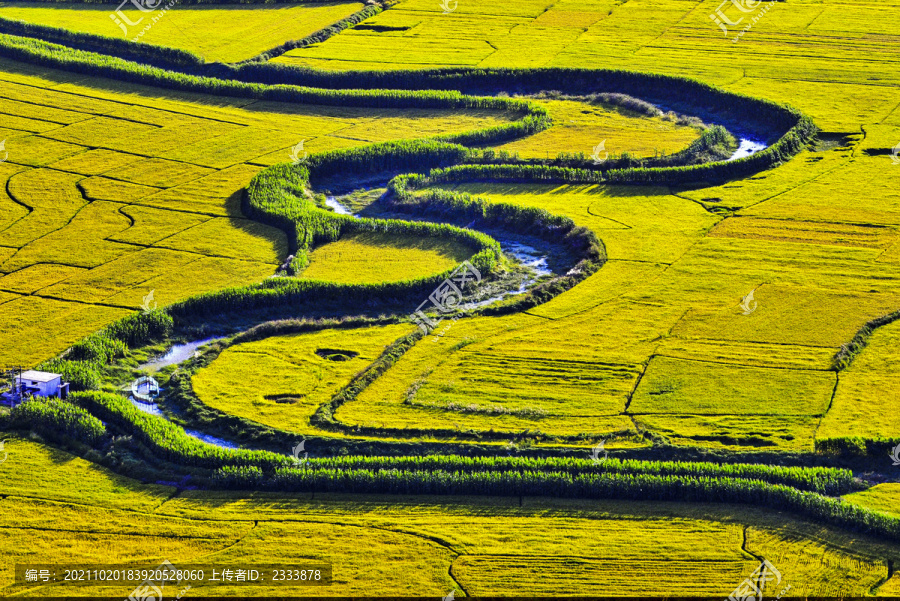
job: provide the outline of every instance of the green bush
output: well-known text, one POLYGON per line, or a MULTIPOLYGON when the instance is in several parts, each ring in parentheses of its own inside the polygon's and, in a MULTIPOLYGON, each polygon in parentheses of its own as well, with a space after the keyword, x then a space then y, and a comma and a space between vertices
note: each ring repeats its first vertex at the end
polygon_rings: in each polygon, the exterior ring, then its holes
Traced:
POLYGON ((53 398, 39 398, 24 402, 13 409, 12 414, 14 422, 25 425, 44 437, 57 441, 71 439, 91 445, 95 444, 105 435, 106 431, 101 421, 83 409, 69 402, 53 398))
MULTIPOLYGON (((83 373, 82 377, 86 383, 92 379, 87 372, 96 371, 96 367, 110 363, 115 359, 124 356, 128 349, 164 339, 171 335, 174 325, 174 319, 162 309, 153 311, 131 314, 112 323, 102 330, 90 335, 75 343, 64 355, 65 361, 53 362, 57 369, 69 369, 71 374, 83 373), (88 364, 81 368, 76 367, 76 363, 88 364)), ((78 375, 73 375, 70 381, 78 379, 78 375)))
POLYGON ((889 453, 889 449, 896 444, 900 444, 900 441, 881 439, 869 440, 856 436, 848 436, 850 437, 819 439, 815 440, 815 446, 816 452, 826 455, 851 458, 857 458, 875 454, 870 446, 878 448, 886 455, 889 453))
POLYGON ((122 341, 129 348, 135 348, 151 342, 158 341, 167 337, 172 333, 174 322, 171 316, 163 310, 158 309, 151 311, 145 311, 127 316, 107 326, 105 331, 109 337, 122 341))
POLYGON ((38 367, 42 370, 60 374, 63 381, 70 383, 70 391, 81 391, 96 390, 100 388, 101 382, 101 377, 96 364, 92 362, 84 361, 76 361, 65 359, 54 359, 44 363, 38 367))
POLYGON ((66 357, 73 361, 93 362, 99 364, 107 364, 119 357, 124 356, 127 350, 125 342, 116 338, 111 338, 105 330, 86 337, 73 345, 66 357))
POLYGON ((181 465, 205 468, 217 468, 229 465, 254 466, 269 469, 290 463, 288 457, 265 451, 255 451, 239 449, 228 449, 209 444, 187 435, 182 428, 160 417, 143 412, 122 396, 99 392, 79 392, 71 395, 70 399, 76 404, 133 436, 163 458, 181 465))
POLYGON ((788 467, 759 464, 723 464, 702 462, 622 460, 611 457, 597 463, 591 459, 510 457, 467 457, 455 455, 435 455, 414 457, 363 457, 357 456, 326 458, 311 458, 304 467, 311 470, 328 469, 399 470, 403 471, 488 472, 510 471, 525 472, 564 472, 574 475, 598 473, 645 474, 665 476, 683 476, 756 480, 829 495, 847 494, 853 490, 853 475, 850 470, 818 467, 788 467))
POLYGON ((256 489, 264 480, 263 472, 260 468, 253 466, 227 466, 217 469, 212 480, 214 485, 221 488, 242 488, 256 489))

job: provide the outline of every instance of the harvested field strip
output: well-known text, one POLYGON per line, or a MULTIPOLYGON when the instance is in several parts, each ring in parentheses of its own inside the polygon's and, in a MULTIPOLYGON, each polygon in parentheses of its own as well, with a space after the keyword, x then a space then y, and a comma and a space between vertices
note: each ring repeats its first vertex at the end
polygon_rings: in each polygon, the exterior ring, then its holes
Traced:
POLYGON ((761 368, 683 360, 657 356, 651 360, 629 407, 629 412, 638 414, 753 415, 823 415, 830 402, 836 379, 833 373, 824 372, 761 368))
POLYGON ((897 231, 893 228, 854 225, 848 224, 766 219, 750 217, 739 217, 724 220, 710 232, 710 236, 780 241, 810 244, 824 244, 855 247, 878 248, 885 248, 895 243, 898 237, 897 231))

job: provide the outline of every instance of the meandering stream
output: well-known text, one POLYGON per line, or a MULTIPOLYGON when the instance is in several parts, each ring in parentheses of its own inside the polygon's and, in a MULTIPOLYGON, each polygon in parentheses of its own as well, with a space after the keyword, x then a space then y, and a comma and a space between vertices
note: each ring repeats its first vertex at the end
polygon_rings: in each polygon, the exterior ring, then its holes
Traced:
MULTIPOLYGON (((471 310, 480 308, 509 297, 524 293, 540 278, 556 274, 549 266, 549 253, 510 238, 494 235, 503 252, 529 270, 531 274, 523 280, 517 289, 504 291, 490 297, 464 304, 464 309, 471 310)), ((143 371, 155 372, 164 367, 181 363, 195 356, 199 348, 220 338, 210 337, 200 340, 174 345, 164 354, 139 366, 143 371)), ((726 160, 731 161, 750 156, 766 148, 766 144, 760 140, 747 137, 739 137, 739 148, 726 160)), ((201 441, 223 448, 239 448, 237 444, 196 430, 184 429, 186 434, 201 441)), ((158 404, 139 401, 131 397, 131 401, 139 410, 169 420, 158 404)), ((336 213, 342 215, 350 215, 356 218, 360 217, 343 204, 334 196, 327 196, 324 203, 336 213)))
POLYGON ((345 206, 338 201, 335 196, 327 196, 325 202, 326 205, 330 208, 336 213, 342 215, 350 215, 359 219, 359 215, 353 214, 353 212, 345 206))
MULTIPOLYGON (((221 338, 212 337, 194 341, 173 345, 166 353, 139 366, 139 369, 150 372, 155 372, 164 367, 181 363, 195 356, 199 348, 221 338)), ((238 448, 238 445, 229 441, 206 434, 199 431, 184 428, 186 434, 201 441, 224 448, 238 448)), ((144 402, 131 396, 130 401, 140 411, 171 421, 156 402, 144 402)))
POLYGON ((211 337, 200 340, 181 344, 173 345, 166 353, 158 357, 138 366, 138 369, 151 372, 155 372, 164 367, 178 364, 194 356, 199 347, 219 339, 215 337, 211 337))
MULTIPOLYGON (((224 448, 234 449, 239 447, 239 445, 223 439, 195 430, 183 428, 185 433, 190 436, 203 442, 224 448)), ((169 418, 157 403, 140 401, 131 396, 129 399, 133 405, 139 410, 145 413, 159 417, 171 422, 169 418)))

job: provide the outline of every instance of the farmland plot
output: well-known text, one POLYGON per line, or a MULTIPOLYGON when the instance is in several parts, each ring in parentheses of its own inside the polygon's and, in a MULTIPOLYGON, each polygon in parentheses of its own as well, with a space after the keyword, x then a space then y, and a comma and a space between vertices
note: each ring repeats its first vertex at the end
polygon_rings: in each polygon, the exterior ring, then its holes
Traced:
POLYGON ((0 164, 7 181, 3 199, 0 265, 7 291, 20 297, 4 314, 22 324, 5 332, 0 347, 0 365, 15 362, 34 364, 55 354, 104 323, 142 306, 146 296, 154 290, 152 302, 161 307, 203 291, 262 280, 273 273, 289 251, 283 232, 243 218, 240 209, 242 190, 263 165, 290 160, 290 149, 305 138, 310 152, 333 139, 356 145, 372 140, 357 130, 351 139, 340 137, 340 130, 368 123, 381 136, 430 135, 502 123, 507 116, 486 111, 470 116, 458 111, 367 109, 264 104, 252 106, 245 100, 224 100, 188 94, 174 99, 148 87, 114 86, 101 78, 88 81, 58 72, 42 70, 3 60, 2 91, 6 111, 45 125, 35 130, 8 129, 8 161, 0 164), (22 346, 13 341, 36 339, 41 306, 83 317, 64 319, 54 327, 56 339, 22 346), (11 312, 20 303, 24 309, 11 312))
POLYGON ((376 359, 386 346, 413 330, 408 324, 355 330, 328 330, 320 332, 276 337, 235 345, 227 349, 207 368, 201 371, 193 380, 194 388, 200 399, 213 408, 273 427, 298 432, 310 432, 309 418, 320 405, 326 402, 355 375, 376 359), (258 379, 247 377, 248 373, 264 373, 263 386, 258 379))
MULTIPOLYGON (((832 457, 813 454, 815 443, 849 434, 872 440, 898 437, 890 409, 896 387, 896 324, 877 329, 847 368, 838 371, 834 357, 865 323, 900 308, 899 170, 890 161, 897 135, 896 12, 882 6, 777 3, 739 40, 710 22, 718 2, 530 0, 506 6, 475 0, 448 11, 419 0, 407 0, 331 40, 277 57, 274 64, 349 69, 566 66, 617 68, 682 75, 801 108, 825 131, 793 159, 740 180, 655 186, 480 182, 446 185, 489 202, 549 211, 597 234, 607 261, 575 286, 526 310, 447 321, 399 355, 388 369, 337 406, 329 430, 311 427, 310 418, 415 326, 407 323, 273 336, 231 346, 191 377, 195 394, 210 408, 240 419, 241 435, 276 451, 275 466, 289 460, 284 430, 310 436, 310 453, 334 454, 352 448, 462 448, 474 442, 503 455, 570 452, 599 462, 597 442, 610 440, 609 450, 734 460, 737 456, 829 464, 832 457)), ((333 561, 344 575, 329 594, 582 594, 727 595, 766 558, 780 569, 778 584, 796 595, 897 594, 896 486, 890 482, 848 494, 894 475, 863 457, 845 490, 819 494, 759 481, 643 479, 618 500, 486 496, 364 495, 257 490, 273 484, 271 471, 219 469, 212 483, 251 490, 184 490, 130 480, 18 433, 10 433, 10 462, 0 464, 8 516, 26 516, 8 523, 0 543, 9 558, 90 559, 105 545, 120 556, 187 561, 208 556, 268 561, 296 558, 298 538, 309 556, 333 561), (93 525, 58 535, 68 523, 93 525), (874 526, 880 538, 858 533, 874 526)), ((152 289, 162 305, 203 292, 266 279, 289 252, 283 233, 242 217, 242 188, 264 168, 284 161, 300 139, 309 153, 504 124, 511 117, 491 111, 390 110, 288 105, 166 92, 1 61, 0 108, 10 159, 0 165, 6 184, 0 200, 0 309, 5 324, 38 323, 42 327, 4 328, 0 352, 32 363, 57 353, 80 337, 141 306, 152 289)), ((696 138, 696 129, 569 101, 544 101, 555 127, 501 146, 530 160, 591 151, 605 138, 611 152, 672 153, 696 138)), ((356 235, 314 249, 296 287, 318 280, 367 285, 439 273, 467 257, 462 247, 356 235)), ((351 474, 336 476, 397 486, 406 473, 351 474)), ((132 455, 126 446, 124 469, 151 469, 158 457, 132 455)), ((565 474, 556 479, 552 493, 573 491, 565 474)), ((6 579, 4 592, 23 593, 6 579)))
MULTIPOLYGON (((897 557, 897 548, 866 537, 848 535, 781 514, 749 508, 736 511, 716 504, 652 503, 526 498, 522 500, 490 497, 411 498, 362 495, 285 496, 271 493, 244 494, 231 492, 177 491, 170 487, 142 484, 38 443, 12 437, 9 461, 0 465, 0 471, 11 495, 4 499, 3 535, 0 540, 7 566, 16 561, 87 562, 131 558, 179 563, 201 562, 210 553, 222 561, 272 562, 296 560, 296 539, 308 541, 303 555, 334 562, 335 573, 345 574, 327 590, 336 594, 367 594, 402 590, 411 594, 462 587, 483 594, 520 594, 535 586, 552 594, 551 581, 536 576, 542 565, 572 576, 557 583, 576 593, 599 589, 620 595, 634 590, 681 591, 688 573, 691 591, 707 595, 726 595, 758 566, 758 560, 743 549, 772 559, 781 569, 785 583, 800 591, 839 591, 862 595, 888 576, 887 559, 897 557), (80 489, 72 490, 71 469, 81 473, 80 489), (390 575, 388 568, 405 570, 402 581, 390 575)), ((34 597, 47 596, 56 588, 13 585, 10 570, 5 570, 0 591, 34 597)), ((227 594, 284 594, 285 589, 229 588, 227 594)), ((81 588, 85 594, 119 594, 118 587, 81 588)), ((287 589, 289 594, 302 594, 301 589, 287 589)))
POLYGON ((143 14, 132 5, 122 6, 123 23, 132 22, 138 25, 122 30, 109 16, 120 8, 118 4, 76 4, 49 7, 42 3, 17 2, 0 5, 0 16, 38 24, 65 28, 71 31, 132 39, 138 36, 141 43, 184 49, 197 54, 210 62, 236 62, 247 59, 289 41, 303 38, 348 16, 362 8, 364 4, 355 2, 328 2, 312 4, 281 4, 267 7, 263 10, 237 5, 199 6, 178 6, 165 14, 144 31, 147 22, 141 22, 143 14))

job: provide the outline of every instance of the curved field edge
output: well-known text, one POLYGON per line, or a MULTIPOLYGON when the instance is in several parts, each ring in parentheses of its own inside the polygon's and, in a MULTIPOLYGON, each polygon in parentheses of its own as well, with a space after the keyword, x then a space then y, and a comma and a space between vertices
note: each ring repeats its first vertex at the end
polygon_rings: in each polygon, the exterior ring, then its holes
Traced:
POLYGON ((489 143, 529 134, 549 127, 547 110, 536 103, 518 99, 506 98, 478 97, 454 91, 432 90, 366 89, 351 87, 341 90, 306 86, 252 83, 185 74, 92 52, 73 49, 62 45, 29 38, 0 34, 0 55, 16 60, 67 71, 167 89, 221 96, 292 103, 375 108, 397 108, 492 109, 520 114, 520 118, 508 124, 474 132, 445 136, 443 140, 464 143, 489 143))
MULTIPOLYGON (((691 498, 707 498, 703 495, 726 495, 729 486, 741 488, 743 497, 758 495, 754 498, 764 498, 765 502, 786 503, 792 509, 800 509, 813 512, 816 517, 839 520, 851 526, 875 531, 879 534, 895 536, 896 526, 883 521, 882 516, 858 515, 840 506, 833 505, 829 500, 816 497, 798 496, 789 490, 773 489, 772 496, 758 496, 760 491, 752 486, 725 480, 721 480, 709 485, 696 482, 687 483, 680 480, 649 480, 643 479, 640 486, 652 485, 660 487, 660 495, 673 495, 672 486, 691 498)), ((812 124, 797 113, 785 108, 786 113, 778 114, 787 121, 789 115, 796 118, 788 131, 772 148, 772 152, 758 154, 755 161, 738 161, 726 166, 706 165, 696 168, 668 168, 652 170, 628 170, 607 173, 608 180, 601 175, 599 181, 657 181, 652 178, 670 178, 675 181, 688 181, 692 178, 704 178, 718 170, 719 176, 733 177, 744 169, 754 168, 784 160, 799 150, 814 130, 812 124)), ((422 187, 436 183, 483 178, 492 179, 514 178, 535 181, 559 179, 563 181, 598 181, 598 174, 590 170, 582 170, 529 165, 468 165, 464 166, 438 167, 427 176, 409 176, 395 180, 392 192, 406 202, 410 204, 414 196, 409 192, 417 185, 422 187), (404 199, 402 194, 409 194, 404 199)), ((309 182, 309 172, 307 168, 281 165, 271 168, 256 181, 259 186, 255 195, 248 189, 247 204, 251 208, 256 199, 257 203, 255 210, 271 219, 289 219, 296 228, 299 220, 290 219, 290 211, 281 203, 275 202, 267 207, 260 200, 260 190, 271 191, 275 189, 264 181, 266 177, 272 177, 271 185, 277 181, 279 185, 285 184, 298 186, 293 192, 297 192, 309 182)), ((385 102, 395 102, 397 96, 402 97, 401 104, 411 99, 422 100, 425 96, 425 102, 435 102, 450 101, 455 107, 462 97, 458 93, 440 94, 426 94, 418 92, 409 95, 397 95, 376 90, 369 94, 358 92, 351 94, 337 92, 330 94, 323 90, 286 90, 280 87, 275 97, 282 99, 279 95, 284 94, 294 100, 299 97, 314 102, 345 100, 348 95, 357 99, 364 98, 370 101, 373 97, 385 102)), ((552 481, 534 485, 546 492, 547 487, 561 486, 568 494, 623 494, 632 494, 630 485, 621 483, 616 479, 570 482, 564 477, 553 477, 552 481)), ((230 87, 218 82, 205 81, 195 78, 191 79, 177 78, 167 79, 157 72, 152 72, 150 79, 158 84, 161 77, 168 83, 197 91, 205 83, 214 89, 220 86, 229 87, 230 92, 240 93, 251 91, 264 95, 272 92, 272 88, 265 88, 258 86, 242 86, 234 84, 230 87)), ((297 229, 294 238, 298 253, 316 242, 316 236, 340 235, 340 226, 322 221, 308 230, 306 223, 303 230, 297 229)), ((446 191, 432 191, 430 200, 443 204, 441 208, 456 206, 468 210, 475 205, 486 217, 486 206, 464 198, 446 196, 446 191)), ((436 143, 426 152, 465 152, 464 147, 454 148, 436 143)), ((476 137, 476 142, 488 139, 500 139, 511 132, 507 129, 501 132, 494 131, 476 137)), ((404 158, 413 158, 417 163, 428 155, 421 148, 404 158)), ((130 72, 121 65, 111 64, 105 73, 117 73, 130 72)), ((467 486, 482 487, 495 480, 474 479, 467 486)), ((160 437, 165 441, 168 434, 156 436, 148 435, 145 442, 158 445, 160 437)), ((445 483, 437 486, 444 486, 448 480, 452 486, 461 485, 451 477, 438 476, 437 480, 445 483)), ((67 64, 82 67, 90 64, 75 57, 67 64)), ((481 259, 489 264, 485 266, 490 270, 490 254, 496 258, 496 252, 487 254, 481 259)), ((187 460, 188 454, 176 454, 171 457, 180 461, 187 460)), ((394 158, 397 152, 395 148, 385 152, 384 156, 394 158)), ((53 64, 55 58, 51 52, 42 56, 53 64)), ((270 461, 283 462, 267 456, 263 461, 268 466, 270 461)), ((231 473, 223 476, 244 478, 243 475, 231 473)), ((518 108, 533 109, 525 103, 519 103, 518 108)), ((293 194, 295 200, 302 202, 300 194, 293 194)), ((419 476, 412 476, 410 482, 417 483, 419 476)), ((251 471, 247 477, 256 479, 255 472, 251 471)), ((362 471, 358 473, 364 480, 368 477, 362 471)), ((490 243, 482 241, 487 252, 490 243)), ((285 477, 296 478, 288 472, 284 472, 285 477)), ((465 237, 472 234, 459 233, 465 237)), ((305 486, 301 479, 299 486, 305 486)), ((505 108, 509 108, 512 104, 506 104, 505 108)), ((335 218, 327 216, 329 221, 335 218)), ((545 126, 546 122, 538 125, 545 126)))
MULTIPOLYGON (((865 458, 884 458, 893 456, 900 442, 900 437, 847 435, 843 436, 831 436, 815 437, 815 448, 820 454, 860 461, 865 458)), ((900 317, 900 309, 868 321, 863 325, 848 343, 843 344, 833 359, 833 370, 839 374, 847 370, 869 347, 870 339, 882 328, 896 324, 900 317)), ((839 379, 837 387, 842 386, 839 379)))
MULTIPOLYGON (((519 135, 548 127, 546 110, 530 102, 500 98, 477 98, 450 91, 351 90, 347 91, 243 84, 170 73, 159 69, 23 38, 0 36, 0 49, 19 56, 76 70, 113 74, 158 85, 215 93, 299 102, 338 103, 374 103, 378 105, 400 106, 485 107, 524 111, 525 115, 521 120, 507 125, 455 136, 469 143, 494 141, 515 133, 519 135)), ((815 129, 809 120, 795 111, 776 104, 728 93, 697 82, 622 72, 596 71, 593 75, 603 74, 632 91, 637 87, 648 93, 647 85, 658 90, 662 81, 687 82, 702 95, 706 105, 729 107, 742 100, 750 105, 741 108, 755 108, 759 119, 791 126, 775 145, 749 158, 731 162, 686 167, 614 170, 608 173, 613 181, 645 180, 670 177, 677 181, 709 176, 710 170, 727 171, 730 175, 783 160, 799 150, 815 129)), ((560 179, 567 181, 604 181, 604 176, 589 170, 533 165, 458 165, 468 157, 463 148, 456 149, 455 157, 449 148, 435 158, 433 148, 418 146, 419 151, 406 152, 405 162, 425 165, 443 162, 458 164, 432 172, 431 181, 450 181, 474 178, 512 178, 542 181, 560 179)), ((531 81, 536 74, 545 75, 555 82, 562 76, 577 87, 584 84, 584 76, 573 78, 570 70, 547 70, 543 71, 525 71, 517 76, 531 81)), ((265 216, 288 230, 295 229, 296 250, 308 248, 307 236, 299 242, 299 233, 284 215, 270 208, 265 216)), ((515 85, 515 71, 477 72, 471 78, 484 85, 486 74, 499 80, 500 84, 515 85)), ((463 73, 458 70, 437 73, 435 77, 447 77, 459 84, 463 73)), ((261 173, 258 178, 267 178, 275 169, 288 176, 289 168, 275 166, 261 173)), ((331 156, 351 155, 338 151, 331 156)), ((253 199, 245 205, 253 209, 253 199)), ((388 147, 384 154, 391 155, 388 147)))

